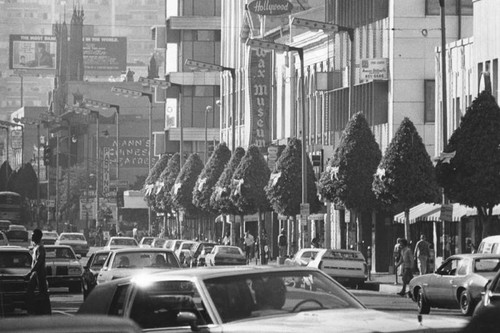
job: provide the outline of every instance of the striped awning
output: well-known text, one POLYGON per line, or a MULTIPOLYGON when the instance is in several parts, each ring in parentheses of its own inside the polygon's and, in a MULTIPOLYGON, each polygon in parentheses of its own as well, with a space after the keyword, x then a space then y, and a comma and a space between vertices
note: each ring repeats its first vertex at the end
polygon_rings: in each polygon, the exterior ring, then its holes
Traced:
MULTIPOLYGON (((411 224, 420 221, 440 221, 441 208, 441 204, 434 204, 422 203, 410 209, 409 219, 411 224)), ((452 221, 459 221, 462 217, 467 215, 469 208, 466 206, 455 203, 453 205, 452 221)), ((401 212, 394 216, 394 221, 397 223, 404 223, 405 219, 405 213, 401 212)))
MULTIPOLYGON (((477 210, 478 209, 474 208, 468 207, 466 216, 474 216, 478 215, 477 210)), ((500 215, 500 205, 495 205, 497 206, 494 206, 492 215, 500 215)))

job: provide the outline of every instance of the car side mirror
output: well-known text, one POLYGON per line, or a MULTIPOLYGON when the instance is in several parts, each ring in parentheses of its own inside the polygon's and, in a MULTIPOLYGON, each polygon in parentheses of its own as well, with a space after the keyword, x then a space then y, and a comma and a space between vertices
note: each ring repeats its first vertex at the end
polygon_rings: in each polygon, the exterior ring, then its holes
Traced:
POLYGON ((196 331, 194 332, 200 331, 200 329, 197 324, 197 318, 195 314, 191 312, 181 311, 180 311, 177 316, 177 323, 180 325, 188 325, 190 326, 192 331, 196 331))
POLYGON ((76 254, 76 258, 79 260, 83 257, 79 254, 76 254))

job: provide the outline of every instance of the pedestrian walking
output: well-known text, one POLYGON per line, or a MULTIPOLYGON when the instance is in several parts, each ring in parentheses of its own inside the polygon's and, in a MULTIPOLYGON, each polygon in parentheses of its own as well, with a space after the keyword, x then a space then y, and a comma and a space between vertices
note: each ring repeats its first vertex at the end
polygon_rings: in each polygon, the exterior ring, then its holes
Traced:
POLYGON ((401 238, 397 238, 396 244, 394 245, 393 254, 394 263, 395 277, 395 284, 398 284, 398 276, 399 274, 398 267, 395 265, 399 262, 401 254, 401 245, 400 247, 401 238))
POLYGON ((230 237, 230 233, 228 232, 227 231, 222 241, 222 244, 225 245, 230 245, 231 242, 230 237))
POLYGON ((278 237, 279 254, 280 258, 285 258, 287 255, 287 248, 288 244, 286 235, 285 230, 286 229, 282 228, 280 233, 278 237))
POLYGON ((422 234, 420 237, 420 239, 417 243, 415 247, 414 256, 417 260, 418 269, 421 275, 427 274, 427 272, 428 260, 430 255, 429 246, 430 244, 426 241, 426 237, 422 234))
POLYGON ((250 262, 253 246, 255 242, 253 235, 252 235, 247 231, 246 231, 244 239, 245 247, 246 258, 247 264, 250 262))
POLYGON ((26 294, 26 307, 29 314, 51 314, 51 306, 48 292, 46 268, 46 253, 42 241, 43 232, 39 229, 35 229, 32 234, 33 252, 31 268, 30 272, 24 276, 27 281, 28 279, 28 284, 26 294), (38 296, 34 293, 38 287, 38 296))
POLYGON ((401 296, 406 296, 406 287, 409 283, 413 277, 413 270, 414 260, 412 252, 408 246, 408 241, 405 239, 401 239, 400 243, 401 249, 401 253, 400 258, 396 266, 402 266, 402 281, 403 283, 402 290, 397 294, 401 296))

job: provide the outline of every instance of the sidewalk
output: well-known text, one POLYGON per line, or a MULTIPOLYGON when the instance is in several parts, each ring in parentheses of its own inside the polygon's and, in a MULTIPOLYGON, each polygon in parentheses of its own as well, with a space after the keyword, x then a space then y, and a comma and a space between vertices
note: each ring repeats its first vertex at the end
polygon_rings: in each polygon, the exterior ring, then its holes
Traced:
POLYGON ((370 278, 365 284, 366 287, 362 289, 364 289, 377 291, 390 294, 395 294, 401 291, 402 285, 402 277, 398 275, 398 284, 395 284, 395 274, 383 273, 371 273, 370 278))

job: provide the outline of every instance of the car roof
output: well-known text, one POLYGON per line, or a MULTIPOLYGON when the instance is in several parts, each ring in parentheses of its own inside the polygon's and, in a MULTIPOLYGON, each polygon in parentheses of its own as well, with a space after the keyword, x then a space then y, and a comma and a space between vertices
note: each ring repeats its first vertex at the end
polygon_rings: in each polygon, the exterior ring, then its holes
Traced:
POLYGON ((173 251, 167 249, 161 248, 144 248, 135 247, 131 248, 125 248, 115 249, 108 252, 118 253, 122 253, 149 252, 159 252, 163 253, 168 252, 173 253, 173 251))
POLYGON ((500 258, 500 254, 482 253, 473 253, 475 254, 469 253, 465 253, 467 254, 456 254, 449 257, 449 259, 462 258, 470 258, 474 259, 483 258, 500 258))
POLYGON ((71 232, 64 232, 59 235, 83 235, 83 233, 71 232))
POLYGON ((113 239, 134 239, 134 240, 136 239, 132 237, 122 236, 114 236, 110 238, 110 240, 113 239))
POLYGON ((12 252, 13 250, 16 251, 29 253, 29 250, 26 248, 20 246, 8 245, 6 246, 0 246, 0 252, 12 252))
POLYGON ((62 248, 67 248, 72 249, 72 247, 68 245, 45 245, 43 246, 47 249, 62 248))
MULTIPOLYGON (((300 271, 309 272, 313 271, 322 273, 319 269, 311 267, 299 266, 254 266, 242 265, 240 266, 217 266, 201 267, 190 269, 178 269, 149 273, 151 274, 146 275, 154 281, 161 281, 165 279, 169 279, 190 280, 194 278, 202 279, 202 280, 214 278, 238 276, 248 274, 257 274, 263 272, 296 272, 300 271)), ((131 276, 106 282, 102 285, 121 284, 124 282, 131 281, 139 276, 137 275, 131 276)))

